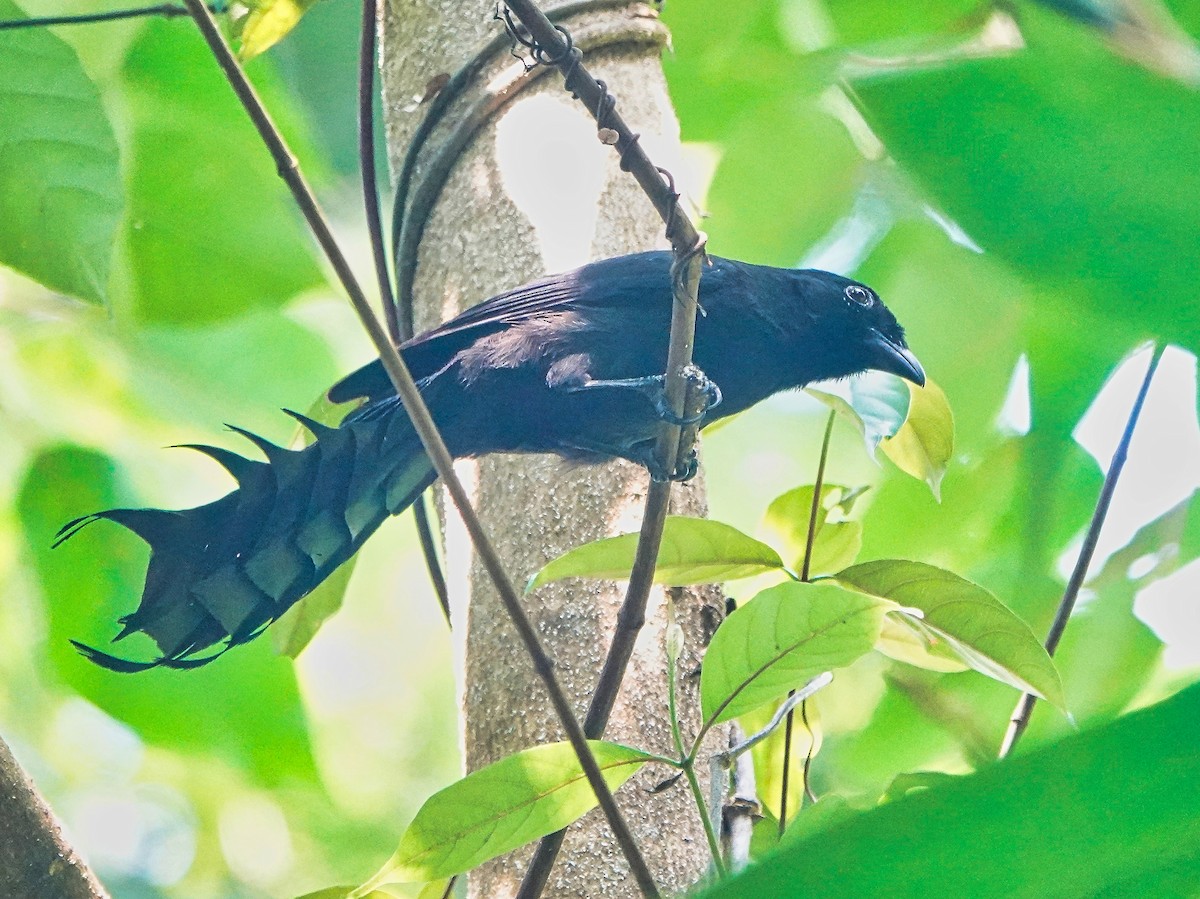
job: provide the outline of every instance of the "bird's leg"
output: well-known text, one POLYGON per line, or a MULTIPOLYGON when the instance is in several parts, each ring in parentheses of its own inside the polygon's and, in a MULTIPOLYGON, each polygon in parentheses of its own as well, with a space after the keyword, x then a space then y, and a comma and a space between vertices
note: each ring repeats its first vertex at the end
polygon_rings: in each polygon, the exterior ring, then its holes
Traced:
POLYGON ((704 395, 706 400, 700 411, 691 416, 681 417, 675 414, 668 404, 664 386, 665 380, 663 375, 658 375, 626 379, 589 380, 581 384, 563 387, 570 392, 579 392, 596 389, 612 389, 629 390, 645 396, 653 406, 659 418, 671 424, 682 427, 700 423, 707 413, 718 406, 722 400, 721 389, 696 366, 690 365, 684 370, 684 377, 704 395))

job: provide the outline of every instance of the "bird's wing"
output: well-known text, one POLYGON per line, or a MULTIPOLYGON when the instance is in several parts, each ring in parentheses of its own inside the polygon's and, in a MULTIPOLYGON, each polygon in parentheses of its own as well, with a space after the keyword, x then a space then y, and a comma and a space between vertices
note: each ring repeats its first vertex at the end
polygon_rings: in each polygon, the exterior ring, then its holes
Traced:
MULTIPOLYGON (((600 306, 606 307, 644 303, 646 281, 664 277, 669 266, 670 253, 652 252, 599 261, 568 273, 547 277, 498 295, 469 308, 454 318, 406 342, 402 347, 403 354, 415 378, 419 379, 439 371, 456 353, 479 338, 549 312, 600 306)), ((363 397, 373 400, 393 393, 391 384, 379 361, 375 360, 335 384, 328 393, 330 400, 340 403, 363 397)))

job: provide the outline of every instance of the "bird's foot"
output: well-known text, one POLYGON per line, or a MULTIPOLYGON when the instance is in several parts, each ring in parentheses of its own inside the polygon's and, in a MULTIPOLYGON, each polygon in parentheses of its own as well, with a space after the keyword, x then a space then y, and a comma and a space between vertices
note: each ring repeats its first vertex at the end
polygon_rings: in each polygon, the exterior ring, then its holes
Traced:
POLYGON ((565 389, 575 392, 604 388, 630 390, 640 393, 650 401, 660 419, 674 425, 681 427, 699 424, 707 413, 721 403, 722 395, 719 387, 705 375, 701 368, 689 364, 682 373, 689 389, 687 393, 699 392, 704 400, 698 411, 690 415, 679 416, 672 409, 666 396, 664 375, 657 375, 627 379, 593 380, 565 389))

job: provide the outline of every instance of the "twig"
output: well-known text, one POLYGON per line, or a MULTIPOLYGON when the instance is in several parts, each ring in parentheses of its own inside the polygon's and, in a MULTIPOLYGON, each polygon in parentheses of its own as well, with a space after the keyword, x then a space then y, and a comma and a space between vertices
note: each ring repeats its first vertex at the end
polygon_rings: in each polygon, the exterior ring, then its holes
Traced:
POLYGON ((452 621, 448 587, 434 538, 432 524, 426 503, 427 493, 417 498, 411 507, 414 515, 414 521, 422 554, 434 593, 448 625, 452 626, 452 621))
MULTIPOLYGON (((529 32, 538 62, 556 65, 564 76, 564 87, 580 100, 595 118, 599 129, 610 131, 623 168, 632 173, 664 221, 675 256, 672 272, 673 306, 665 384, 668 405, 676 415, 685 416, 687 383, 682 370, 691 363, 698 301, 698 289, 704 254, 704 239, 681 208, 672 178, 654 165, 618 112, 606 86, 592 76, 582 64, 581 54, 563 30, 555 27, 532 0, 508 0, 507 5, 529 32)), ((587 716, 595 735, 601 735, 618 692, 637 634, 642 626, 669 503, 670 485, 650 482, 633 572, 617 621, 617 628, 587 716)), ((562 831, 542 839, 518 891, 518 899, 537 899, 543 891, 564 836, 562 831)), ((673 470, 681 457, 689 452, 696 434, 691 428, 686 435, 676 426, 664 423, 655 450, 667 470, 673 470)))
MULTIPOLYGON (((440 193, 440 184, 433 190, 424 189, 419 193, 433 195, 429 202, 419 202, 416 196, 409 207, 409 194, 422 150, 454 102, 483 70, 486 64, 509 45, 509 37, 502 32, 490 40, 441 87, 429 102, 428 108, 409 141, 396 181, 392 222, 392 251, 396 274, 396 301, 401 334, 405 337, 412 336, 413 310, 413 288, 417 261, 416 248, 435 200, 440 193)), ((547 15, 555 23, 581 13, 627 7, 630 0, 572 0, 548 10, 547 15)), ((439 158, 448 156, 453 145, 452 160, 457 160, 466 141, 458 137, 465 124, 476 118, 477 105, 455 126, 455 133, 440 144, 439 158)), ((422 171, 421 188, 434 177, 443 183, 449 172, 436 171, 428 164, 422 171)), ((522 86, 528 86, 541 70, 536 68, 525 72, 530 77, 519 86, 493 91, 510 97, 522 86)), ((468 138, 475 133, 475 127, 470 124, 468 138)), ((489 117, 495 108, 488 108, 485 115, 489 117)))
MULTIPOLYGON (((1045 641, 1045 649, 1053 657, 1064 632, 1087 574, 1119 478, 1127 459, 1129 447, 1149 389, 1163 352, 1163 346, 1155 346, 1139 391, 1131 408, 1125 428, 1112 458, 1098 497, 1097 503, 1076 562, 1045 641)), ((1037 698, 1034 694, 1025 693, 1019 700, 1014 710, 998 754, 1001 759, 1010 754, 1027 727, 1037 698)))
MULTIPOLYGON (((749 750, 773 733, 786 716, 790 720, 792 712, 797 705, 801 706, 818 691, 833 681, 832 672, 824 672, 810 680, 800 690, 792 691, 776 711, 766 726, 749 737, 731 741, 729 748, 723 752, 715 753, 710 762, 710 799, 715 818, 717 809, 721 809, 722 832, 729 849, 729 862, 731 870, 738 871, 749 861, 749 844, 754 820, 761 817, 755 784, 754 769, 749 750), (724 803, 726 771, 732 771, 733 793, 730 802, 724 803)), ((735 734, 742 733, 735 725, 735 734)))
POLYGON ((393 343, 400 343, 401 337, 385 247, 376 172, 374 117, 374 81, 378 0, 362 0, 362 12, 358 77, 358 149, 365 213, 380 299, 389 335, 393 343))
POLYGON ((814 803, 818 800, 811 786, 811 768, 816 746, 816 737, 808 717, 808 704, 806 700, 800 704, 801 720, 809 737, 809 741, 802 769, 802 777, 804 796, 810 803, 814 803))
POLYGON ((522 640, 588 780, 640 887, 647 896, 659 896, 646 864, 616 804, 566 696, 555 677, 553 662, 545 652, 495 549, 488 538, 453 467, 453 460, 407 367, 371 309, 298 166, 202 0, 184 0, 195 21, 228 80, 276 162, 278 169, 335 271, 372 342, 437 473, 453 499, 474 546, 522 640))
MULTIPOLYGON (((830 410, 823 437, 810 510, 805 549, 801 570, 801 580, 806 582, 810 579, 811 563, 817 527, 817 518, 821 505, 821 497, 832 432, 836 413, 830 410)), ((785 727, 778 826, 780 835, 785 831, 786 826, 794 724, 794 713, 789 710, 785 727)), ((803 775, 805 791, 809 792, 808 775, 811 764, 812 742, 806 756, 803 775)), ((802 713, 807 728, 806 709, 802 706, 802 713)))
MULTIPOLYGON (((0 21, 0 31, 27 28, 99 23, 144 17, 159 16, 166 18, 175 18, 191 15, 185 6, 171 3, 162 3, 149 6, 117 10, 99 13, 54 16, 0 21)), ((214 14, 222 14, 225 10, 221 4, 213 4, 208 7, 214 14)))
MULTIPOLYGON (((732 794, 723 807, 722 843, 728 859, 730 870, 735 873, 745 868, 750 863, 750 849, 755 821, 762 819, 761 806, 758 800, 755 771, 752 757, 748 754, 742 754, 737 757, 732 770, 730 789, 732 794)), ((736 741, 741 734, 740 728, 734 723, 730 735, 731 742, 736 741)))
MULTIPOLYGON (((396 344, 413 336, 411 328, 411 315, 407 320, 407 331, 402 325, 389 273, 388 253, 384 239, 375 161, 374 99, 376 34, 379 0, 363 0, 358 81, 359 159, 366 219, 381 302, 390 338, 396 344)), ((416 499, 412 507, 419 543, 432 586, 447 623, 451 622, 448 592, 423 495, 416 499)))
POLYGON ((833 674, 827 671, 810 679, 801 689, 792 691, 776 711, 768 723, 759 731, 744 740, 732 746, 726 751, 714 756, 727 764, 739 755, 743 754, 773 733, 786 715, 790 715, 793 710, 823 688, 832 682, 833 674))

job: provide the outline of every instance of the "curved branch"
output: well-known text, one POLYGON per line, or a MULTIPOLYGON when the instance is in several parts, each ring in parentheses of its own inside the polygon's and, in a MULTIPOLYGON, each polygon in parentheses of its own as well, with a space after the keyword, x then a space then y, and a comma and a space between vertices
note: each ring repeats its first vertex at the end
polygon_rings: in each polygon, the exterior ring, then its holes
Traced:
POLYGON ((11 753, 4 741, 0 739, 0 800, 3 804, 0 814, 0 895, 18 897, 53 896, 62 899, 107 899, 108 895, 71 845, 64 839, 60 825, 50 809, 11 753))

